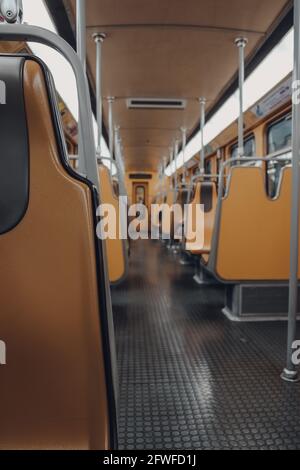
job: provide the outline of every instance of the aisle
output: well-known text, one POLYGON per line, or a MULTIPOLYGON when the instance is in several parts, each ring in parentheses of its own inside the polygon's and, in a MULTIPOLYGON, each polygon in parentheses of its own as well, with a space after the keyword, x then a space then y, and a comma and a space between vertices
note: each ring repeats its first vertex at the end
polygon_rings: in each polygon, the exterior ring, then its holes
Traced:
POLYGON ((140 241, 133 244, 129 277, 124 284, 113 290, 113 298, 120 382, 119 444, 122 449, 300 449, 300 385, 287 385, 279 379, 285 356, 286 325, 282 323, 237 324, 229 322, 221 313, 223 302, 223 289, 219 287, 200 288, 193 281, 193 267, 184 267, 157 242, 140 241))

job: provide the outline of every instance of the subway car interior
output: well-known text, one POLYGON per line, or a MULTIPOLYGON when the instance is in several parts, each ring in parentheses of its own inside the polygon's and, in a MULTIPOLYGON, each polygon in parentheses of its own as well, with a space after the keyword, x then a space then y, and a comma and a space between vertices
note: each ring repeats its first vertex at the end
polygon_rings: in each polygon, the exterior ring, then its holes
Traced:
POLYGON ((198 451, 203 450, 300 450, 300 302, 299 298, 300 124, 300 0, 0 0, 0 450, 198 451))

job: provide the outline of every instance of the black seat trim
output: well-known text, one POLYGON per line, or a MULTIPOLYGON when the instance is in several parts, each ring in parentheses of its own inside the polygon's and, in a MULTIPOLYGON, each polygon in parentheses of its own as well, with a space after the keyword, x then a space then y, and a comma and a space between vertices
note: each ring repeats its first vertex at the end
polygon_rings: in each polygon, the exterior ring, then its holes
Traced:
POLYGON ((27 125, 25 108, 23 83, 24 57, 18 57, 0 56, 0 80, 4 82, 6 89, 6 100, 5 104, 0 104, 0 139, 1 143, 0 154, 0 235, 8 232, 16 227, 23 218, 27 210, 29 199, 29 146, 27 125))

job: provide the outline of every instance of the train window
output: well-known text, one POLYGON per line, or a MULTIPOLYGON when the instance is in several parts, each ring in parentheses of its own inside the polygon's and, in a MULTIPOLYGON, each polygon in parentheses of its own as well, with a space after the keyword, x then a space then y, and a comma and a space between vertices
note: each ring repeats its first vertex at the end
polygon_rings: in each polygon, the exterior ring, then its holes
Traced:
MULTIPOLYGON (((255 155, 256 148, 254 135, 251 135, 251 136, 244 140, 244 156, 247 157, 251 157, 255 155)), ((236 144, 231 147, 231 158, 237 158, 238 156, 238 144, 236 144)), ((232 164, 233 165, 237 164, 236 163, 236 162, 232 164)))
POLYGON ((267 134, 267 150, 269 154, 276 152, 291 146, 292 132, 292 118, 290 114, 279 121, 272 124, 268 127, 267 134))
POLYGON ((205 162, 205 174, 207 175, 211 175, 212 173, 212 160, 210 159, 206 159, 205 162))
MULTIPOLYGON (((292 131, 292 116, 288 115, 272 124, 267 128, 267 151, 268 155, 285 150, 291 147, 292 131)), ((282 154, 272 161, 267 164, 267 174, 268 192, 271 197, 275 196, 277 191, 281 170, 285 166, 290 162, 290 151, 282 154)))

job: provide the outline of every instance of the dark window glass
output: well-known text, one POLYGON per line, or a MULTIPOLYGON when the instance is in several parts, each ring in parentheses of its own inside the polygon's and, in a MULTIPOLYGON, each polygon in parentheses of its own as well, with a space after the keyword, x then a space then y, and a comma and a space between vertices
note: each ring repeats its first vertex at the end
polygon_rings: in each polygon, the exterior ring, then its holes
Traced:
MULTIPOLYGON (((292 118, 290 114, 282 119, 270 125, 267 130, 267 151, 268 155, 291 147, 292 131, 292 118)), ((290 163, 289 157, 290 153, 288 151, 286 155, 282 155, 267 164, 268 183, 268 193, 272 198, 276 195, 282 168, 290 163)))
MULTIPOLYGON (((256 148, 255 143, 255 137, 253 136, 249 137, 244 141, 244 156, 247 157, 251 157, 255 155, 256 148)), ((238 156, 238 144, 235 144, 231 149, 231 158, 237 158, 238 156)), ((237 164, 235 163, 231 164, 233 165, 237 164)))

